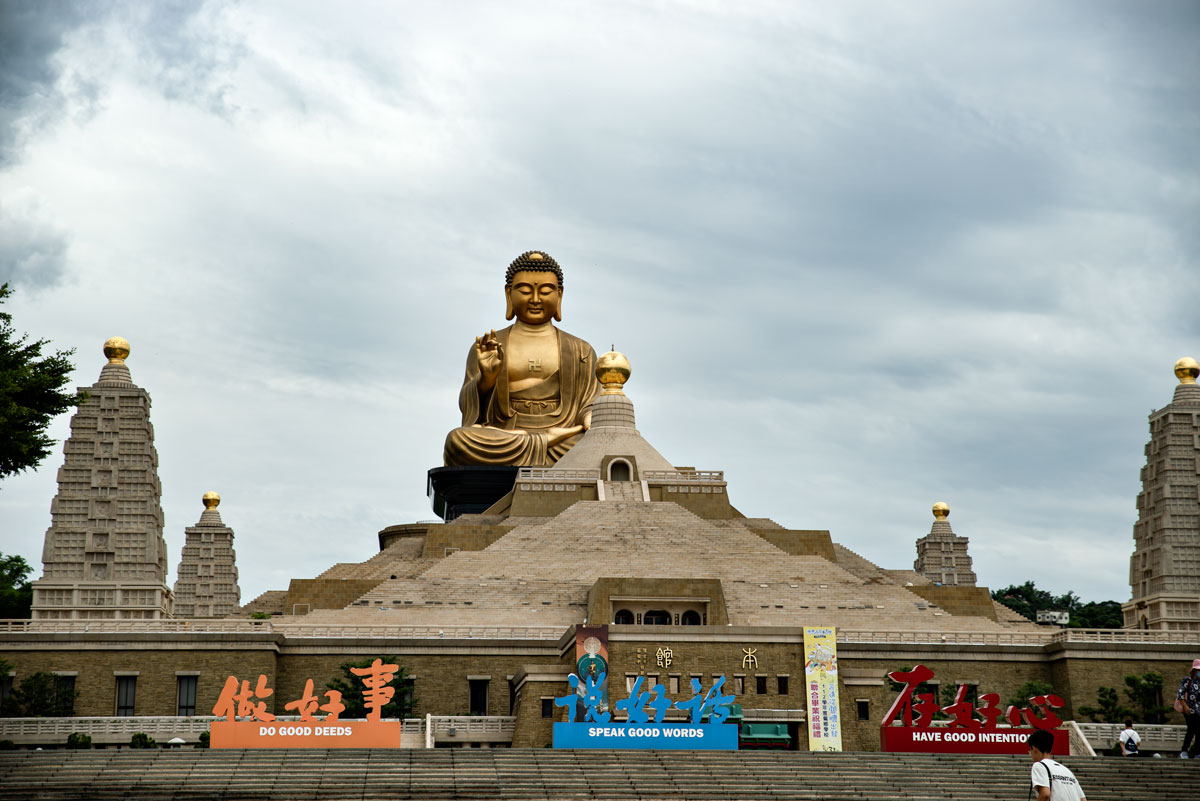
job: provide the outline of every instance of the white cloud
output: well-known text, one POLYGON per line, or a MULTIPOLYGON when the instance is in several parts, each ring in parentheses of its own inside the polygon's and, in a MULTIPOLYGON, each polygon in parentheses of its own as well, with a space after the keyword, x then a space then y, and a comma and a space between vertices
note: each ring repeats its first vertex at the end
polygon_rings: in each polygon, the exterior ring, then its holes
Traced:
MULTIPOLYGON (((160 9, 131 4, 91 7, 35 38, 21 73, 42 91, 0 100, 4 113, 31 121, 0 178, 6 264, 54 258, 53 283, 12 299, 17 326, 79 351, 77 383, 91 384, 100 368, 99 343, 118 332, 133 341, 133 378, 152 393, 173 567, 204 490, 221 491, 225 521, 236 529, 244 598, 373 552, 378 528, 430 516, 423 482, 455 420, 465 347, 478 332, 502 324, 500 277, 509 259, 532 246, 548 249, 566 266, 565 329, 630 354, 640 429, 672 461, 727 470, 738 508, 800 528, 831 528, 835 539, 889 568, 910 565, 936 499, 951 503, 955 529, 970 536, 978 573, 995 586, 1033 578, 1053 591, 1123 600, 1146 411, 1170 400, 1172 361, 1196 348, 1200 192, 1194 6, 1157 4, 1154 11, 1099 4, 843 4, 471 5, 201 3, 160 9)), ((4 484, 3 547, 37 563, 60 455, 4 484)))

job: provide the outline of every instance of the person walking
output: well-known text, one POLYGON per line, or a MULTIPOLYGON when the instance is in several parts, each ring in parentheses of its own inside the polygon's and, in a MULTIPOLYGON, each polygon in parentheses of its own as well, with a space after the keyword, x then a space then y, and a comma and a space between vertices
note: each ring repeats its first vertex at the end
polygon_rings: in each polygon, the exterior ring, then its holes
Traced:
POLYGON ((1028 736, 1027 742, 1032 763, 1031 772, 1032 786, 1030 796, 1036 791, 1036 801, 1087 801, 1082 788, 1070 769, 1051 758, 1054 738, 1048 730, 1040 729, 1028 736))
POLYGON ((1123 757, 1139 756, 1140 735, 1134 730, 1132 720, 1127 718, 1124 723, 1125 727, 1120 734, 1118 742, 1123 757))
POLYGON ((1200 658, 1192 662, 1191 671, 1180 683, 1175 702, 1175 709, 1183 713, 1187 728, 1179 758, 1195 758, 1200 750, 1200 658))

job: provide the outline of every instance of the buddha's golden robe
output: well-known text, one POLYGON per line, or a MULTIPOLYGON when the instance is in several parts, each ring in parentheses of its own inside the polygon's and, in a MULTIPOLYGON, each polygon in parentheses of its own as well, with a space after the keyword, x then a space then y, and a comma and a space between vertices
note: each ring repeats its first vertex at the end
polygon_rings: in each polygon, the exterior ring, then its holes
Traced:
MULTIPOLYGON (((551 428, 582 426, 599 388, 595 373, 596 354, 590 344, 556 328, 559 350, 559 369, 539 383, 510 394, 507 368, 502 368, 491 391, 481 396, 478 387, 481 375, 475 348, 469 348, 464 382, 459 399, 463 426, 448 433, 444 447, 444 464, 449 465, 488 465, 551 466, 569 450, 582 435, 577 435, 549 447, 546 431, 551 428)), ((508 351, 511 326, 496 332, 497 341, 508 351)))

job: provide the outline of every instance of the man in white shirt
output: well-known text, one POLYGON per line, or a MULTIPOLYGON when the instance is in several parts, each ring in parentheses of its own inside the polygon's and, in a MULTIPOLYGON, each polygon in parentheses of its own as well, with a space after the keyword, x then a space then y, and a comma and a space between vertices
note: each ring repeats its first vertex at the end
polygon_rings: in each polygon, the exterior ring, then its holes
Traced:
POLYGON ((1048 731, 1039 729, 1027 738, 1030 756, 1033 763, 1031 770, 1031 779, 1033 788, 1037 793, 1037 801, 1086 801, 1081 787, 1072 772, 1067 768, 1051 758, 1053 743, 1053 735, 1048 731))
POLYGON ((1127 719, 1125 722, 1125 727, 1119 735, 1119 743, 1122 755, 1127 757, 1139 755, 1140 739, 1140 735, 1135 731, 1131 720, 1127 719))

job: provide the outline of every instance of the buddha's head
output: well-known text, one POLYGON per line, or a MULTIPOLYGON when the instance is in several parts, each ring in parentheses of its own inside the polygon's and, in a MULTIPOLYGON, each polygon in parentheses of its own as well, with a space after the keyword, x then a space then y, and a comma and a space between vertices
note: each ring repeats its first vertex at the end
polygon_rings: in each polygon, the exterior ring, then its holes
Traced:
POLYGON ((561 268, 553 258, 541 251, 529 251, 522 254, 510 264, 506 274, 506 319, 512 320, 514 316, 520 321, 529 325, 541 325, 554 320, 561 321, 561 302, 563 290, 563 277, 561 268))

